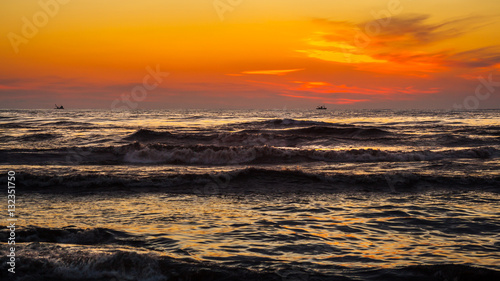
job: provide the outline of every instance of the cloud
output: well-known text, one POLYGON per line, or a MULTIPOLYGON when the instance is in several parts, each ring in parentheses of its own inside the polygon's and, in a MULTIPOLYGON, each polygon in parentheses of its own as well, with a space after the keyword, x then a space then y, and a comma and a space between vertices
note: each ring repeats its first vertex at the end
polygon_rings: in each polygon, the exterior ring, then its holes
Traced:
POLYGON ((406 48, 411 47, 415 47, 419 48, 429 44, 458 37, 489 24, 489 18, 474 16, 465 17, 448 20, 437 23, 428 23, 431 19, 430 15, 422 14, 409 14, 355 23, 340 21, 332 21, 324 19, 316 19, 312 22, 331 28, 329 32, 324 32, 322 38, 327 42, 342 42, 354 47, 360 47, 357 41, 359 35, 363 36, 369 41, 369 45, 380 47, 387 46, 392 48, 397 47, 406 48))
POLYGON ((335 94, 354 94, 368 96, 392 96, 400 94, 411 95, 432 94, 440 92, 438 88, 418 89, 412 86, 400 87, 378 87, 370 88, 355 86, 349 86, 344 84, 336 85, 326 82, 320 82, 316 81, 312 82, 296 81, 292 82, 300 85, 297 87, 290 87, 289 90, 296 92, 307 92, 317 94, 324 94, 328 95, 335 94))
POLYGON ((337 62, 344 63, 379 63, 386 62, 385 60, 381 60, 367 55, 341 52, 309 49, 310 50, 297 50, 297 52, 301 52, 307 54, 307 56, 311 58, 315 58, 327 61, 337 62))
POLYGON ((307 96, 292 94, 279 94, 282 96, 295 98, 311 100, 315 100, 319 101, 323 103, 332 104, 351 104, 370 101, 367 99, 359 99, 339 98, 329 98, 313 96, 307 96))
POLYGON ((461 46, 455 46, 440 50, 435 47, 440 42, 456 38, 489 24, 489 18, 473 16, 454 19, 438 22, 432 22, 429 15, 414 15, 404 15, 356 23, 341 21, 331 21, 324 19, 316 19, 312 21, 322 27, 323 31, 316 32, 305 40, 311 49, 300 49, 295 51, 304 54, 308 57, 341 64, 351 64, 358 70, 387 74, 406 75, 424 78, 429 78, 432 73, 446 72, 455 67, 470 68, 497 67, 500 62, 500 55, 499 48, 494 46, 464 51, 456 51, 461 46))
POLYGON ((479 17, 468 17, 449 20, 438 23, 428 23, 430 15, 403 15, 397 17, 375 20, 364 22, 358 25, 359 28, 364 30, 365 34, 374 40, 370 43, 376 45, 394 48, 395 47, 404 48, 413 47, 420 48, 425 45, 431 44, 436 42, 458 37, 480 27, 479 17), (376 26, 379 28, 368 28, 371 26, 376 26))
POLYGON ((457 53, 452 55, 450 58, 450 64, 457 67, 480 68, 495 67, 499 68, 500 64, 500 47, 496 46, 492 47, 480 48, 457 53))
POLYGON ((249 71, 245 71, 241 72, 244 74, 248 74, 267 75, 284 75, 293 72, 304 70, 305 69, 288 69, 284 70, 263 70, 249 71))

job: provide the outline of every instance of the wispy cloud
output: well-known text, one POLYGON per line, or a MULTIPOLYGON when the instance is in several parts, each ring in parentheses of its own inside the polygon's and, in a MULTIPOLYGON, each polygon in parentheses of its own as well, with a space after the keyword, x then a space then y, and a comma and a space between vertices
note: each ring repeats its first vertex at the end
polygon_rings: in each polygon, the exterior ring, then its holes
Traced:
POLYGON ((241 72, 244 74, 248 74, 267 75, 285 75, 289 73, 303 70, 305 69, 288 69, 284 70, 259 70, 249 71, 245 71, 241 72))
POLYGON ((414 95, 439 93, 439 88, 423 89, 417 89, 413 86, 401 87, 381 87, 371 88, 355 86, 349 86, 344 84, 338 85, 334 85, 327 82, 313 82, 293 81, 297 84, 301 84, 297 87, 290 87, 289 90, 305 92, 309 92, 317 94, 354 94, 372 96, 379 96, 401 94, 407 94, 414 95))
POLYGON ((360 99, 340 98, 327 98, 323 97, 311 96, 292 94, 279 94, 282 96, 294 98, 295 98, 318 101, 322 103, 333 104, 352 104, 369 101, 369 99, 360 99))
MULTIPOLYGON (((373 41, 370 44, 377 47, 404 48, 422 48, 422 46, 458 37, 462 35, 470 32, 484 25, 484 17, 466 17, 449 20, 437 23, 429 23, 431 17, 428 15, 417 15, 404 15, 390 18, 379 30, 376 34, 368 34, 373 41)), ((360 29, 371 23, 369 22, 364 22, 357 25, 360 29)))
POLYGON ((494 46, 464 51, 458 51, 461 46, 450 47, 439 50, 436 46, 447 40, 456 38, 490 24, 490 18, 473 16, 453 19, 434 23, 429 15, 418 15, 412 14, 383 19, 356 23, 341 21, 332 21, 324 19, 316 19, 312 21, 322 27, 324 31, 314 33, 304 41, 312 48, 308 49, 300 49, 295 51, 304 54, 308 57, 337 63, 352 64, 356 69, 360 70, 380 73, 428 77, 432 73, 445 72, 454 67, 473 68, 496 67, 500 61, 500 47, 494 46), (370 32, 365 27, 372 23, 377 23, 380 28, 370 32))

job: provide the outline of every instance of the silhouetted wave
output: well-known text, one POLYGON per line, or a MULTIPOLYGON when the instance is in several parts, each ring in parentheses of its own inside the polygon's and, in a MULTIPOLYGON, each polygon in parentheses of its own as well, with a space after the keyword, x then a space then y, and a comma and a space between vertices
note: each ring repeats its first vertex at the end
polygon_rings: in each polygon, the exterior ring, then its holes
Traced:
MULTIPOLYGON (((125 175, 101 174, 87 173, 63 175, 45 175, 26 173, 19 175, 18 184, 27 192, 56 192, 61 191, 72 192, 85 191, 102 193, 119 191, 136 190, 158 192, 167 192, 191 194, 197 194, 200 187, 216 184, 214 194, 247 193, 257 192, 265 194, 279 192, 299 193, 303 192, 316 193, 331 193, 356 191, 365 192, 421 192, 434 189, 499 191, 497 187, 500 186, 500 176, 448 175, 435 174, 429 175, 408 172, 394 173, 363 174, 359 175, 340 173, 308 172, 301 170, 289 170, 256 168, 252 167, 217 173, 190 173, 166 172, 162 175, 149 176, 147 180, 125 175), (269 188, 270 184, 274 188, 269 188), (216 179, 220 179, 221 183, 216 179)), ((212 195, 209 191, 206 195, 212 195)))
MULTIPOLYGON (((142 244, 138 238, 124 232, 111 229, 101 228, 81 229, 72 227, 56 228, 36 227, 32 226, 27 228, 18 228, 16 231, 16 243, 35 242, 43 242, 67 244, 94 245, 101 244, 137 245, 142 244)), ((3 241, 7 241, 10 231, 6 229, 0 230, 0 238, 3 241)))
POLYGON ((381 129, 373 128, 336 128, 320 126, 314 126, 310 127, 296 129, 292 129, 285 131, 288 133, 297 134, 316 135, 314 136, 321 135, 331 135, 345 137, 353 138, 378 137, 387 136, 391 134, 390 132, 381 129))
MULTIPOLYGON (((175 258, 155 253, 136 252, 132 249, 120 249, 92 248, 62 247, 50 244, 31 243, 23 246, 18 246, 18 252, 23 258, 16 263, 16 273, 12 274, 7 271, 9 267, 5 255, 0 258, 0 279, 5 280, 116 280, 198 280, 202 281, 211 280, 272 280, 281 281, 304 280, 360 280, 385 281, 400 280, 419 281, 423 280, 438 281, 450 280, 471 281, 495 281, 500 279, 500 271, 463 264, 451 264, 415 265, 390 268, 373 269, 347 268, 340 266, 330 267, 329 273, 323 273, 313 269, 307 269, 294 265, 276 269, 270 268, 258 270, 206 262, 202 262, 191 259, 175 258)), ((264 260, 256 257, 246 263, 257 265, 266 264, 264 260)))
MULTIPOLYGON (((326 150, 287 148, 282 148, 270 146, 240 146, 188 145, 184 146, 161 144, 148 144, 134 143, 121 146, 97 147, 78 147, 59 149, 47 149, 0 151, 4 161, 12 161, 17 164, 28 163, 48 164, 49 163, 70 165, 75 164, 124 164, 128 163, 143 164, 176 164, 201 165, 267 164, 317 162, 369 163, 374 162, 409 162, 463 159, 494 159, 500 157, 500 151, 493 147, 464 148, 435 151, 425 149, 413 151, 396 151, 376 149, 352 149, 326 150)), ((42 139, 56 137, 43 135, 42 139)))

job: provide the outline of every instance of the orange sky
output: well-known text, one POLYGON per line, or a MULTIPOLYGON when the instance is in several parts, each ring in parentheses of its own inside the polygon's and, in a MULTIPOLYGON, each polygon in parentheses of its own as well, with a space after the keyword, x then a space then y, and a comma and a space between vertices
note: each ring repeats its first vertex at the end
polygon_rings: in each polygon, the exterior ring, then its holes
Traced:
POLYGON ((480 5, 470 0, 417 1, 407 0, 308 0, 225 0, 145 1, 42 0, 38 1, 1 1, 0 6, 2 13, 0 31, 3 36, 0 42, 0 108, 51 108, 55 102, 69 108, 309 108, 325 103, 334 108, 437 108, 452 109, 458 106, 466 108, 498 108, 500 104, 500 16, 500 0, 484 0, 480 5), (151 73, 159 70, 155 78, 151 73))

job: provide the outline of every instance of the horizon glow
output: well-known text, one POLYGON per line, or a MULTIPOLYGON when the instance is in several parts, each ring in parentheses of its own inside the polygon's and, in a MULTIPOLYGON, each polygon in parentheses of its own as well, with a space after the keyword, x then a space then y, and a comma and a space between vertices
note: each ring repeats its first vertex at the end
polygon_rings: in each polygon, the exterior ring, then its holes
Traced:
POLYGON ((497 35, 500 28, 500 2, 493 0, 482 1, 480 5, 470 0, 417 1, 405 0, 315 1, 211 0, 169 1, 149 0, 144 1, 42 0, 38 1, 2 1, 0 9, 6 13, 2 18, 0 48, 2 67, 0 71, 0 108, 51 108, 55 102, 69 108, 111 108, 111 104, 123 95, 130 95, 134 88, 144 83, 148 67, 170 73, 168 77, 150 82, 155 84, 138 103, 137 109, 186 108, 313 108, 320 103, 339 109, 382 108, 466 109, 500 108, 500 39, 497 35))

